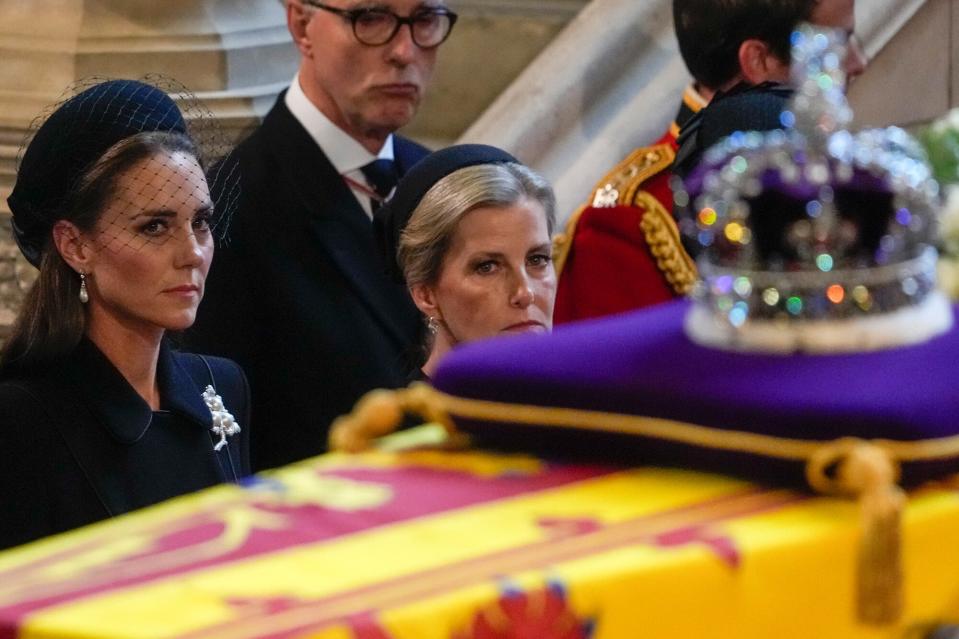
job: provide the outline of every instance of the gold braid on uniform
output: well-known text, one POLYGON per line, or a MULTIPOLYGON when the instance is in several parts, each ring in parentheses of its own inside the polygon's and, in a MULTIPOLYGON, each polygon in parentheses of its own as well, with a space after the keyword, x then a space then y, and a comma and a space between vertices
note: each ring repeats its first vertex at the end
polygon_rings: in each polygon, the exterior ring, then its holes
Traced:
POLYGON ((604 208, 619 205, 636 205, 636 199, 643 183, 670 166, 676 154, 669 143, 637 148, 596 184, 592 200, 579 207, 568 220, 564 231, 553 237, 553 255, 556 274, 560 275, 569 255, 578 222, 583 212, 590 207, 604 208))
POLYGON ((678 228, 672 216, 657 199, 647 192, 641 191, 635 194, 635 205, 646 210, 639 224, 652 255, 656 261, 657 266, 677 295, 685 295, 689 293, 697 279, 697 271, 694 263, 682 245, 678 228))
MULTIPOLYGON (((669 168, 675 157, 675 153, 669 144, 661 144, 639 149, 626 159, 631 163, 625 166, 621 164, 622 170, 619 176, 619 186, 615 186, 621 192, 616 204, 631 206, 637 206, 641 205, 637 198, 647 180, 669 168)), ((611 179, 605 183, 614 183, 611 179)))

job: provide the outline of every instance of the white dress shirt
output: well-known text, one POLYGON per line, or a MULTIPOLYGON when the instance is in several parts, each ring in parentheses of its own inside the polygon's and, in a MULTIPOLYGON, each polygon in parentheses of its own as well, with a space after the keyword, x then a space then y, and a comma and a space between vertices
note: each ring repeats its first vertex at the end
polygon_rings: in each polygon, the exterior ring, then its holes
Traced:
MULTIPOLYGON (((285 95, 285 103, 294 117, 306 130, 341 175, 372 190, 372 186, 362 173, 361 168, 376 159, 394 160, 393 135, 388 136, 378 155, 374 155, 348 134, 337 126, 310 101, 303 91, 297 74, 285 95)), ((372 210, 369 193, 360 190, 347 181, 363 210, 372 218, 372 210)))

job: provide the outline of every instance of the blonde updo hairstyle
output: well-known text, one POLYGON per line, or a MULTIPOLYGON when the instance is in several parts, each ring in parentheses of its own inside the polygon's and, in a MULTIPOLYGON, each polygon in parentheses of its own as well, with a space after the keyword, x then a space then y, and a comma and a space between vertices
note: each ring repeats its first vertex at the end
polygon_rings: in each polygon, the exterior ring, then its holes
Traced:
POLYGON ((516 163, 489 163, 465 167, 445 176, 429 189, 415 209, 400 236, 396 259, 409 287, 419 284, 433 284, 438 280, 444 260, 459 222, 468 213, 480 207, 507 207, 528 199, 539 203, 545 211, 548 231, 551 237, 555 223, 555 195, 549 183, 541 176, 524 165, 516 163))

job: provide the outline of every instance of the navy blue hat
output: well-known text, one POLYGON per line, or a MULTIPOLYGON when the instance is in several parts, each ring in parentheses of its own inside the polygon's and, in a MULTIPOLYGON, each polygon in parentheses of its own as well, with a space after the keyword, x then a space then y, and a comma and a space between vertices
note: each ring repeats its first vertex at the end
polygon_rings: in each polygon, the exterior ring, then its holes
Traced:
POLYGON ((92 86, 66 101, 40 126, 25 152, 19 165, 15 187, 7 200, 13 216, 12 222, 15 239, 26 259, 39 268, 43 249, 54 223, 62 217, 62 207, 81 175, 110 148, 119 141, 144 131, 162 131, 188 134, 186 122, 174 101, 159 88, 135 80, 111 80, 92 86))
POLYGON ((416 164, 400 180, 391 198, 376 211, 373 222, 374 234, 389 275, 398 282, 404 282, 405 278, 397 262, 397 253, 401 234, 424 196, 434 185, 445 177, 463 168, 485 164, 519 163, 516 158, 499 148, 478 144, 463 144, 449 147, 433 153, 416 164))

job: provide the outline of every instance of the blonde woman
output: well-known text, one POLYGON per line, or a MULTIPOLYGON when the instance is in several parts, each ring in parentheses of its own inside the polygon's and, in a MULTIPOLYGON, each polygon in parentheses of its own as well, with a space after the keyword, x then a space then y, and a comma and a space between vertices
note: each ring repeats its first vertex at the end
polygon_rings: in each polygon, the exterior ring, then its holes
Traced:
POLYGON ((430 378, 445 355, 458 344, 498 336, 551 330, 556 281, 551 252, 551 236, 555 221, 555 196, 547 181, 500 149, 482 145, 458 145, 435 153, 420 162, 401 180, 393 197, 377 212, 374 223, 384 256, 395 278, 405 283, 424 320, 424 350, 411 376, 415 379, 430 378))

